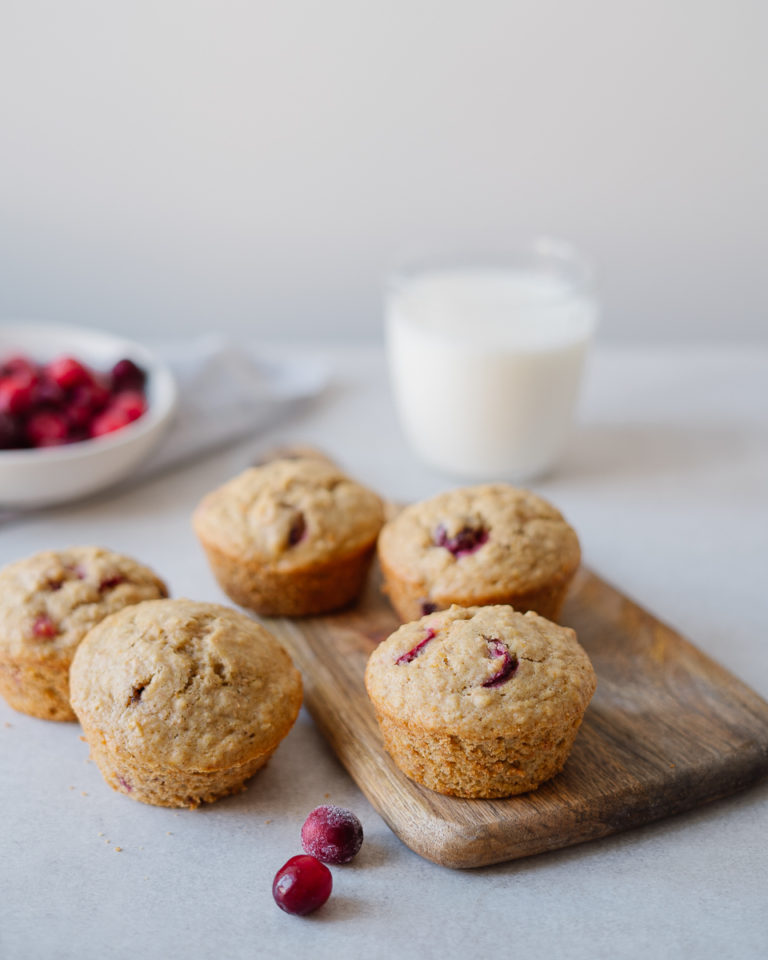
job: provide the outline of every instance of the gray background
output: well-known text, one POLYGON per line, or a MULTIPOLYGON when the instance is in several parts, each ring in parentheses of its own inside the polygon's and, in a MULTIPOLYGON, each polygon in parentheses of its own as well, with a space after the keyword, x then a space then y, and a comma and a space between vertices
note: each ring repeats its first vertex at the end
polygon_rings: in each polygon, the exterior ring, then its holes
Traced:
POLYGON ((380 287, 389 266, 405 254, 441 245, 499 247, 541 231, 565 237, 589 252, 598 269, 605 315, 600 337, 616 341, 766 340, 764 267, 768 236, 764 182, 768 163, 766 109, 768 5, 755 0, 388 0, 137 2, 2 0, 0 18, 0 320, 18 316, 98 325, 138 335, 214 329, 268 336, 376 337, 380 328, 380 287))

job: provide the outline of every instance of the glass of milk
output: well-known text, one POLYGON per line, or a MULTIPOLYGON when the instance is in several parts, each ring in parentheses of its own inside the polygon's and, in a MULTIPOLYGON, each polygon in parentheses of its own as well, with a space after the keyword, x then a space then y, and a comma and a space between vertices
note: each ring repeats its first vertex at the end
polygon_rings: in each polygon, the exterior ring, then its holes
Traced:
POLYGON ((387 351, 395 400, 406 436, 418 456, 443 472, 465 479, 526 481, 551 471, 563 451, 572 424, 586 351, 597 324, 598 308, 591 291, 588 269, 568 245, 545 238, 514 254, 489 257, 447 257, 401 271, 391 279, 386 300, 387 351))

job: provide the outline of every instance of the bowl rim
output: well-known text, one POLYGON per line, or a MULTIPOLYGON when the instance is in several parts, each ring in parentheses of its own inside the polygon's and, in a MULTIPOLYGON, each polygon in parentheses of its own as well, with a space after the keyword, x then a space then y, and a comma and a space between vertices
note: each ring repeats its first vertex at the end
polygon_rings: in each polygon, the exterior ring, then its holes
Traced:
MULTIPOLYGON (((0 450, 0 466, 46 462, 53 464, 86 457, 121 447, 152 432, 173 414, 178 400, 178 390, 175 379, 167 363, 145 345, 120 335, 99 329, 63 324, 19 320, 0 324, 0 350, 4 338, 20 340, 20 349, 25 349, 21 343, 26 336, 31 335, 38 340, 50 335, 59 338, 73 337, 84 342, 88 341, 137 361, 147 372, 153 383, 153 397, 145 413, 139 418, 111 434, 50 447, 0 450)), ((71 352, 77 353, 82 347, 75 345, 71 352)))

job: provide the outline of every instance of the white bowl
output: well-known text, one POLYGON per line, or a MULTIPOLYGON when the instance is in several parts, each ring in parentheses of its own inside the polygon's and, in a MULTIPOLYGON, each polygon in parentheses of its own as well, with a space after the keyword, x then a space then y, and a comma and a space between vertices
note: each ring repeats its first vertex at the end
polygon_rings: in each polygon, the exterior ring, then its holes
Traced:
POLYGON ((113 484, 129 475, 147 456, 159 441, 174 411, 176 403, 176 385, 167 366, 143 346, 107 333, 81 328, 27 322, 0 326, 0 359, 16 353, 27 355, 36 362, 46 362, 62 354, 72 355, 98 370, 107 370, 122 357, 130 358, 147 372, 147 411, 137 420, 112 434, 56 447, 16 450, 0 450, 0 505, 21 507, 48 505, 82 497, 113 484))

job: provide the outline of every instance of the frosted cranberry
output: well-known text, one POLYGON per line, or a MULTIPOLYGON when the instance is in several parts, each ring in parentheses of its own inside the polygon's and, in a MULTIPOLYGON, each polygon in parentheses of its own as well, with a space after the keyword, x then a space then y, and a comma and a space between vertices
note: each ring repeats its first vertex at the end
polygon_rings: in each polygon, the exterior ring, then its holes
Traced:
POLYGON ((272 890, 275 901, 282 910, 291 914, 306 915, 321 907, 329 898, 332 888, 332 876, 330 870, 315 857, 307 855, 297 855, 288 860, 275 875, 272 890))
POLYGON ((311 812, 302 827, 301 836, 302 846, 305 852, 326 863, 340 864, 349 862, 359 851, 363 841, 363 828, 358 818, 350 810, 332 805, 321 805, 311 812))
POLYGON ((65 415, 52 410, 42 410, 28 417, 26 428, 26 435, 31 445, 37 447, 54 446, 66 443, 68 438, 69 425, 65 415))
POLYGON ((488 688, 499 686, 509 679, 516 671, 518 667, 518 660, 515 655, 510 653, 506 646, 500 640, 486 638, 489 650, 492 656, 496 658, 501 658, 502 662, 495 673, 487 680, 481 686, 488 688))
POLYGON ((33 633, 36 637, 43 638, 52 638, 58 633, 58 629, 54 623, 48 615, 44 614, 37 617, 33 624, 33 633))
POLYGON ((49 378, 60 387, 66 390, 92 381, 92 373, 80 361, 70 356, 61 356, 49 363, 45 369, 49 378))
POLYGON ((32 402, 34 381, 25 374, 17 374, 0 379, 0 412, 12 414, 19 414, 28 410, 32 402))
POLYGON ((146 401, 143 393, 137 390, 127 390, 116 395, 112 401, 111 408, 122 412, 127 416, 129 423, 139 418, 146 411, 146 401))
POLYGON ((409 651, 397 658, 395 662, 397 664, 404 664, 412 662, 422 651, 428 642, 436 636, 435 631, 429 628, 424 639, 415 646, 409 651))
POLYGON ((127 358, 123 358, 116 363, 113 367, 110 374, 113 390, 118 391, 128 389, 142 390, 146 381, 146 372, 134 362, 127 358))
POLYGON ((488 531, 483 528, 464 527, 453 536, 448 536, 446 528, 442 524, 437 527, 434 537, 435 544, 448 550, 457 558, 473 553, 486 543, 489 536, 488 531))

